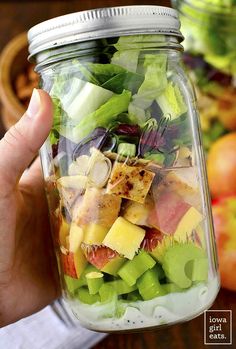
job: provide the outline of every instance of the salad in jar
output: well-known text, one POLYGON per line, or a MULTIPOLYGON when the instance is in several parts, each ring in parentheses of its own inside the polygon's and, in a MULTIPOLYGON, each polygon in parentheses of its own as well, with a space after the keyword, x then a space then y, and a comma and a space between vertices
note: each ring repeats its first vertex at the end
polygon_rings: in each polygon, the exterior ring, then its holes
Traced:
POLYGON ((45 146, 49 155, 49 170, 47 180, 47 189, 53 233, 63 290, 74 313, 87 328, 103 331, 129 330, 172 323, 196 316, 212 303, 218 290, 218 282, 214 265, 209 261, 208 248, 212 234, 208 213, 203 198, 202 177, 197 158, 196 140, 191 122, 193 103, 186 92, 186 81, 180 78, 176 68, 177 54, 169 54, 168 50, 153 50, 153 42, 164 42, 169 38, 158 35, 138 35, 113 39, 110 52, 99 50, 99 54, 90 59, 86 56, 55 64, 53 69, 47 73, 52 77, 47 88, 54 103, 54 124, 45 146), (146 42, 146 49, 141 48, 146 42))
POLYGON ((181 30, 185 38, 183 45, 185 49, 184 58, 184 62, 195 86, 201 120, 201 124, 203 133, 203 143, 207 153, 214 141, 228 132, 236 130, 236 105, 235 101, 236 93, 235 83, 236 69, 235 56, 236 58, 236 4, 234 0, 225 1, 223 0, 173 0, 173 5, 178 9, 181 22, 181 30))

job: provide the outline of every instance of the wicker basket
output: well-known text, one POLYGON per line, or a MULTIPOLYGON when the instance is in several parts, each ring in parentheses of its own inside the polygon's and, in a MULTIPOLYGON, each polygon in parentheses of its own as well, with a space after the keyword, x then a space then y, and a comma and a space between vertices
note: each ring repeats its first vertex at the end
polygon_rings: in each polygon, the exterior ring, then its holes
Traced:
POLYGON ((19 73, 24 70, 28 63, 27 58, 28 53, 27 46, 28 45, 26 33, 21 33, 14 38, 6 45, 1 54, 0 59, 0 99, 2 106, 1 115, 3 123, 6 129, 7 129, 18 121, 21 116, 25 111, 25 107, 19 100, 14 90, 14 80, 19 73))

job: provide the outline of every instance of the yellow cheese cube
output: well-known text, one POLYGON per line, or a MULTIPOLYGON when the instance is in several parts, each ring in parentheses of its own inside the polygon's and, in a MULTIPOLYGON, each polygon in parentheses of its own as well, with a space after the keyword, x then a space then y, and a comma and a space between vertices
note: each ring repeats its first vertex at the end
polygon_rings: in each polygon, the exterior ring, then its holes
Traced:
POLYGON ((203 219, 203 218, 202 214, 193 207, 191 207, 185 214, 182 218, 178 225, 174 235, 175 240, 181 241, 185 242, 187 238, 203 219))
POLYGON ((93 245, 101 245, 103 240, 105 237, 109 229, 107 228, 94 223, 87 224, 89 225, 84 226, 84 230, 85 234, 83 242, 86 244, 93 245))
POLYGON ((145 230, 137 226, 126 220, 122 217, 118 217, 110 229, 103 241, 104 245, 116 251, 120 254, 129 259, 132 259, 138 250, 143 239, 145 235, 145 230))
POLYGON ((70 227, 69 240, 69 249, 70 251, 75 253, 79 248, 83 240, 84 233, 82 228, 77 225, 76 223, 72 222, 70 227))
POLYGON ((59 239, 60 245, 66 248, 68 247, 67 244, 67 238, 69 234, 70 228, 69 224, 66 221, 62 216, 62 219, 59 231, 59 239))
POLYGON ((81 248, 81 246, 74 254, 74 263, 76 271, 77 276, 79 279, 81 275, 85 268, 87 264, 87 261, 85 257, 81 248))

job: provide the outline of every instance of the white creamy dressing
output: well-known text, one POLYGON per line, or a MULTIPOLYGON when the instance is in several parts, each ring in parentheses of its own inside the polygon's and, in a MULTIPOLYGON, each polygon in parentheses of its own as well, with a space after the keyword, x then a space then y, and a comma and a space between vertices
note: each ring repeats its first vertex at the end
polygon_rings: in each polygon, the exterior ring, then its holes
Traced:
POLYGON ((171 293, 161 297, 157 297, 149 301, 140 301, 125 303, 121 303, 120 307, 124 309, 124 314, 120 317, 108 317, 104 318, 104 316, 113 316, 117 304, 112 304, 112 303, 101 305, 94 304, 90 305, 83 304, 77 300, 69 301, 70 306, 74 314, 80 321, 82 325, 92 330, 105 331, 110 331, 129 330, 157 326, 165 324, 169 324, 190 319, 199 315, 206 309, 210 307, 218 292, 219 288, 219 279, 216 277, 206 283, 202 283, 192 287, 186 291, 177 293, 171 293))

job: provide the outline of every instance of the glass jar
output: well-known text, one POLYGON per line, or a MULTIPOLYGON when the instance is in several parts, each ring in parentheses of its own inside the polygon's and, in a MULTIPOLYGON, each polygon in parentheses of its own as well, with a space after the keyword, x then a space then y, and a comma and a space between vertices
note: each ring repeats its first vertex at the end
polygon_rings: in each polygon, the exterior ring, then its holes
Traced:
POLYGON ((216 252, 207 182, 194 95, 182 68, 182 50, 178 19, 175 10, 154 6, 134 6, 92 10, 54 19, 33 28, 29 33, 31 59, 36 61, 42 87, 51 95, 54 106, 54 118, 52 130, 41 151, 41 156, 47 191, 52 228, 63 294, 75 315, 85 327, 93 330, 110 332, 145 329, 188 320, 198 315, 211 305, 217 294, 219 287, 216 252))
POLYGON ((235 2, 231 1, 213 0, 173 0, 173 4, 178 10, 180 14, 181 26, 181 30, 185 38, 183 45, 185 49, 184 60, 186 66, 189 70, 197 92, 198 106, 200 112, 201 124, 203 132, 203 144, 207 152, 216 139, 229 131, 236 130, 236 87, 235 83, 236 69, 236 7, 235 2))

